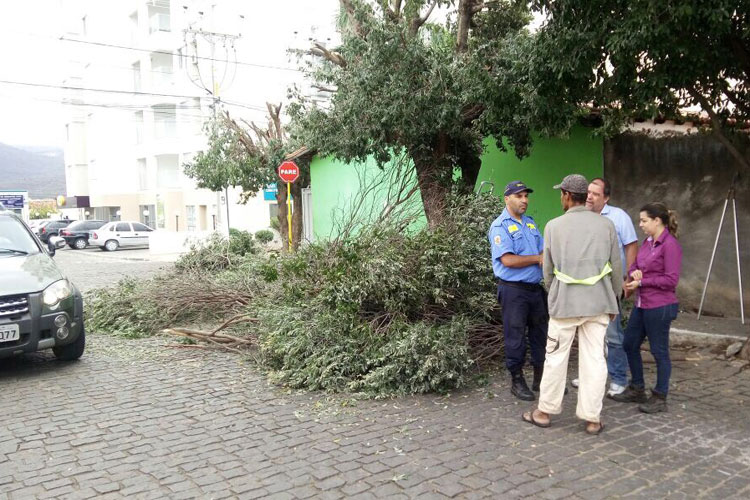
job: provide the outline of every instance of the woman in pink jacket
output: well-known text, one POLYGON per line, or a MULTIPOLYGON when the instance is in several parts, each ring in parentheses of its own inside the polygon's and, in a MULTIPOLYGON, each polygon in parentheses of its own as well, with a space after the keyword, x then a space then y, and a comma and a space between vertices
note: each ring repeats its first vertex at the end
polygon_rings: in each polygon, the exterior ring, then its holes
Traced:
POLYGON ((671 362, 669 354, 669 334, 671 323, 677 316, 678 308, 676 289, 680 276, 682 249, 676 237, 677 223, 674 213, 662 203, 650 203, 641 208, 639 225, 647 237, 640 248, 635 261, 629 270, 629 278, 625 286, 626 294, 635 293, 635 305, 624 334, 623 347, 626 353, 632 377, 630 385, 624 392, 613 397, 616 401, 641 403, 639 409, 647 414, 665 411, 671 371, 671 362), (647 337, 649 341, 650 350, 656 362, 657 379, 650 398, 646 398, 642 359, 640 352, 641 345, 647 337))

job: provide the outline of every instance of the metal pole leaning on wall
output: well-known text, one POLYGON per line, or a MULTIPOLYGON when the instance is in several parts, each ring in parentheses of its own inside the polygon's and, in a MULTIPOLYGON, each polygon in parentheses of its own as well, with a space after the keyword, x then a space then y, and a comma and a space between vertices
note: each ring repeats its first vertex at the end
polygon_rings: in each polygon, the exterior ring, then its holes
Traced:
POLYGON ((482 181, 480 184, 479 188, 477 190, 476 195, 479 196, 482 192, 483 188, 486 184, 490 186, 490 191, 489 189, 488 193, 491 194, 494 192, 495 184, 489 181, 482 181))
POLYGON ((728 204, 731 198, 734 218, 735 248, 737 258, 738 274, 740 297, 741 323, 745 325, 744 314, 744 303, 741 276, 741 269, 739 247, 738 229, 735 194, 735 185, 739 178, 739 172, 737 172, 731 182, 729 190, 726 197, 712 253, 706 278, 703 289, 700 303, 697 318, 700 319, 708 285, 719 241, 728 204))

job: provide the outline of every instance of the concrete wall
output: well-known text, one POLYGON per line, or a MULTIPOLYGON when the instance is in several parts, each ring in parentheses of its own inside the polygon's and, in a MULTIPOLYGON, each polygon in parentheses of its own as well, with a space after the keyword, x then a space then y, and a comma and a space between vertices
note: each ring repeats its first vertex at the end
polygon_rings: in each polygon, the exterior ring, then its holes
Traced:
MULTIPOLYGON (((661 201, 678 212, 679 232, 684 256, 678 295, 684 310, 697 309, 730 180, 739 167, 723 146, 711 136, 701 134, 679 135, 660 137, 628 133, 604 142, 604 172, 613 184, 611 203, 626 210, 633 219, 640 239, 644 237, 636 224, 640 207, 651 201, 661 201)), ((739 293, 731 202, 728 207, 707 294, 704 310, 735 317, 739 317, 739 293)), ((737 190, 736 198, 746 314, 750 313, 750 174, 745 172, 737 190)), ((741 145, 746 157, 750 156, 750 141, 743 137, 741 145)))

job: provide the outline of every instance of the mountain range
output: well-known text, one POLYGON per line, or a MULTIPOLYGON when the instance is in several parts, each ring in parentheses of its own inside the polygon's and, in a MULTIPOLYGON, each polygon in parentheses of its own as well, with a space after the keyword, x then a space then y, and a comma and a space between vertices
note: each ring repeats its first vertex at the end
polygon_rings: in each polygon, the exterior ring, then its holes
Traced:
POLYGON ((62 148, 38 146, 13 146, 0 143, 0 190, 28 190, 30 199, 47 199, 66 194, 64 155, 62 148))

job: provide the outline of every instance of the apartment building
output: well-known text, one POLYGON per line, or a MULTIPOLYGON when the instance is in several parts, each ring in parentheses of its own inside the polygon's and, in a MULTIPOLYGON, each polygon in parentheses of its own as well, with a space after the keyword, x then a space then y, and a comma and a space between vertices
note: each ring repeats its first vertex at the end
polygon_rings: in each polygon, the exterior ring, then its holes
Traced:
POLYGON ((216 48, 209 45, 235 40, 236 17, 226 14, 237 2, 228 2, 230 9, 217 9, 216 3, 151 0, 107 2, 80 0, 63 0, 64 36, 69 42, 69 75, 65 82, 69 114, 66 125, 65 165, 68 198, 88 196, 90 207, 79 207, 79 218, 138 220, 159 230, 182 231, 227 230, 227 218, 232 227, 254 231, 268 226, 272 208, 261 193, 247 204, 238 206, 239 193, 234 190, 217 193, 197 188, 195 182, 184 175, 182 166, 207 145, 202 125, 211 115, 231 67, 226 46, 216 48), (216 33, 213 39, 195 35, 203 32, 216 33))

